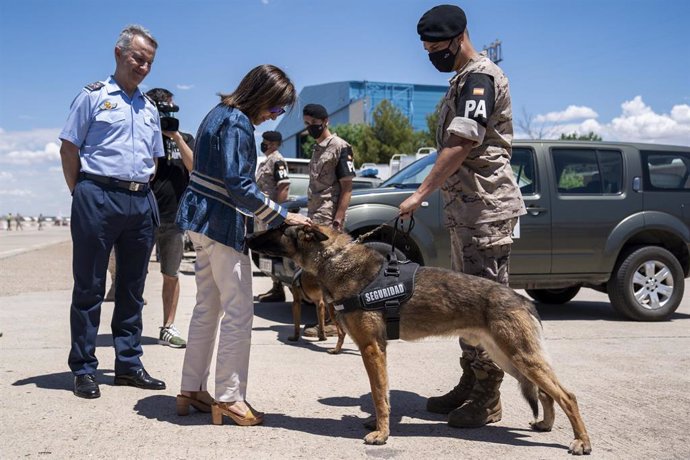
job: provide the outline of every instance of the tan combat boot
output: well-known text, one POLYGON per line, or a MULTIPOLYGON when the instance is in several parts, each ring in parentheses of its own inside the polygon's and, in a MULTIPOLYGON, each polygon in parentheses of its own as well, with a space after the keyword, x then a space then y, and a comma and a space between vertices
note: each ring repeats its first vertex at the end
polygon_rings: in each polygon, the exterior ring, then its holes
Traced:
POLYGON ((499 389, 505 373, 491 362, 491 366, 484 366, 480 368, 473 368, 476 378, 476 382, 469 396, 463 405, 449 413, 448 422, 450 426, 461 428, 474 428, 481 427, 489 423, 494 423, 501 420, 502 414, 499 389))
POLYGON ((476 380, 475 374, 471 368, 469 359, 462 357, 460 363, 463 373, 458 384, 449 392, 441 396, 435 397, 431 397, 427 399, 427 410, 434 413, 447 414, 461 406, 469 397, 476 380))

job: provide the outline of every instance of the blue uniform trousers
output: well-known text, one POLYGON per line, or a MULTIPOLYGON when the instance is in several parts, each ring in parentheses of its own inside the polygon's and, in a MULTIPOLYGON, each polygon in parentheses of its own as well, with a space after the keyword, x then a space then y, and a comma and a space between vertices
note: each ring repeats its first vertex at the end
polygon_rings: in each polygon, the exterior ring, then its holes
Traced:
POLYGON ((108 260, 111 249, 115 248, 117 270, 115 284, 115 304, 111 327, 116 356, 115 375, 131 373, 143 367, 140 358, 142 354, 141 345, 143 294, 149 259, 153 244, 154 231, 158 221, 158 209, 152 192, 134 192, 82 179, 74 189, 71 216, 71 231, 73 243, 73 267, 74 285, 70 315, 71 335, 71 349, 68 360, 70 368, 75 375, 95 373, 98 363, 95 352, 101 308, 104 297, 108 260))

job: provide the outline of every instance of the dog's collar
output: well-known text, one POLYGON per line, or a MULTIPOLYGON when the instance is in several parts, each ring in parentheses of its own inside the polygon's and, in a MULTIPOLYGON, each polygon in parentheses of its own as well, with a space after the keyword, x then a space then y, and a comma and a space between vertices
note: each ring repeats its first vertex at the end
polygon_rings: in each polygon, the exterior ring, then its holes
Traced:
POLYGON ((375 279, 357 295, 338 301, 334 301, 334 307, 337 311, 345 313, 356 310, 362 310, 373 311, 382 310, 386 322, 388 339, 399 339, 400 306, 413 295, 415 275, 419 265, 408 261, 398 262, 396 258, 390 257, 383 263, 375 279))

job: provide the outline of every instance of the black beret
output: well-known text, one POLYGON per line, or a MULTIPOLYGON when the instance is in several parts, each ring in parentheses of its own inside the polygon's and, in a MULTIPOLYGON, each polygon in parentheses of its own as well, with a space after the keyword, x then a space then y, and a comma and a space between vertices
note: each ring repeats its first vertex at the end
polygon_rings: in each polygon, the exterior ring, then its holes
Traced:
POLYGON ((433 42, 438 42, 451 39, 463 33, 465 30, 467 23, 466 15, 460 7, 453 5, 439 5, 427 11, 420 19, 417 26, 417 31, 422 41, 433 42))
POLYGON ((319 119, 324 120, 328 118, 328 113, 326 109, 322 105, 318 104, 306 104, 303 109, 303 114, 311 117, 319 119))
POLYGON ((262 136, 264 140, 271 142, 282 142, 282 136, 280 132, 276 131, 265 131, 262 136))

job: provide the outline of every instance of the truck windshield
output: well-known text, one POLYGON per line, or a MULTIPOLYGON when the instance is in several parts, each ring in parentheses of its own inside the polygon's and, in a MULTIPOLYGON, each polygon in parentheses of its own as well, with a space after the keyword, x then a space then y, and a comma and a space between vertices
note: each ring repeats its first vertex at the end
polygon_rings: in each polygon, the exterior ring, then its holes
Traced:
POLYGON ((409 165, 388 179, 379 186, 381 187, 412 188, 417 188, 423 181, 430 172, 437 158, 437 152, 433 152, 409 165))

